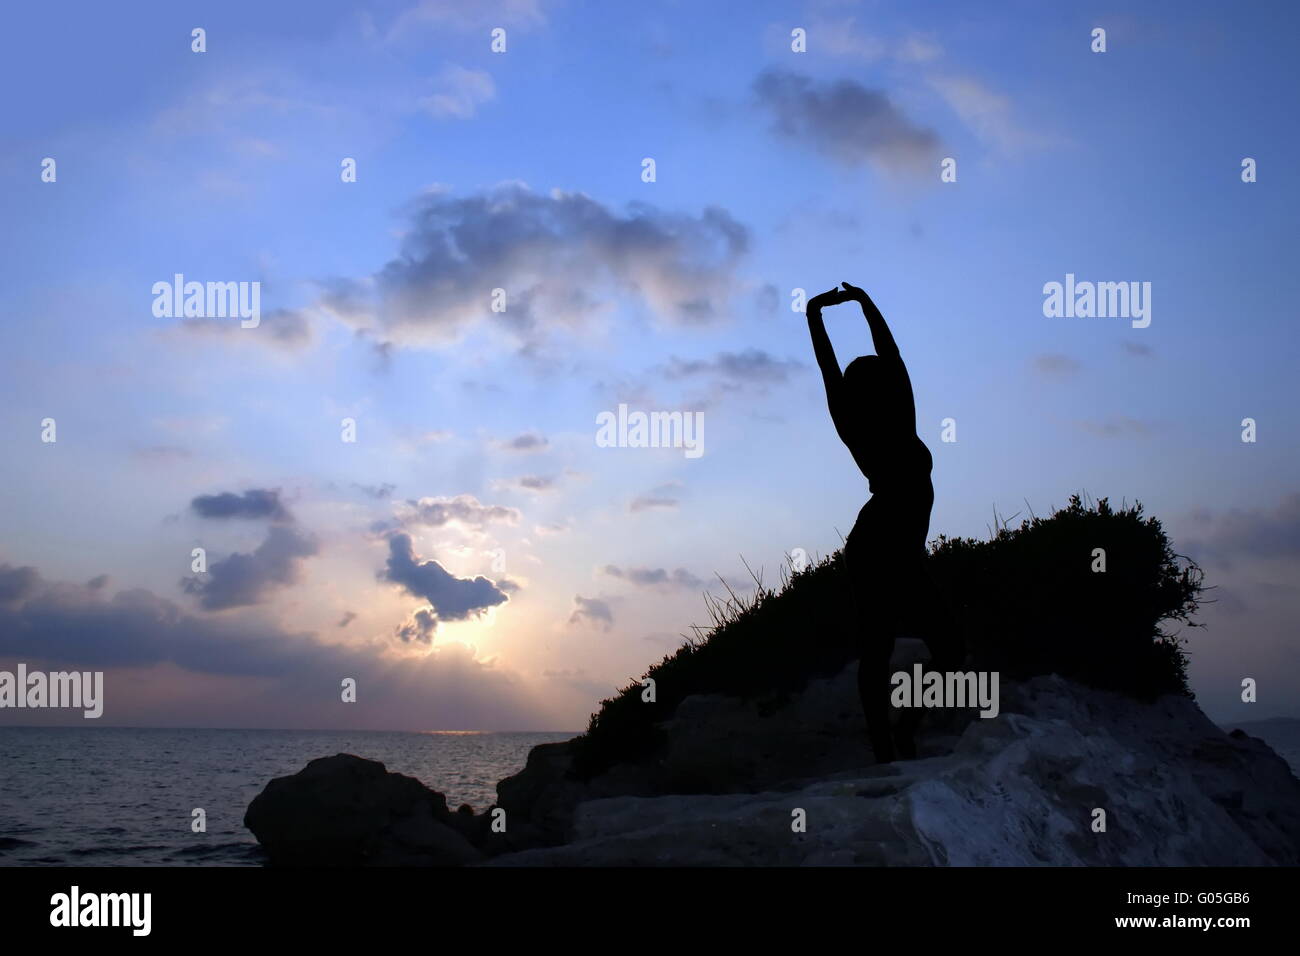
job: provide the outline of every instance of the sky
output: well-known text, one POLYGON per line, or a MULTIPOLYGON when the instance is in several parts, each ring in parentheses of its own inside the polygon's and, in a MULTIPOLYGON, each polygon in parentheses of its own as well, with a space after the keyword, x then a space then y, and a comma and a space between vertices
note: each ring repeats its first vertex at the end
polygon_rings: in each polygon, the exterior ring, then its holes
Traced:
MULTIPOLYGON (((1197 3, 603 3, 551 0, 235 3, 27 4, 11 8, 0 44, 0 434, 0 666, 105 671, 105 725, 287 728, 580 730, 598 703, 709 621, 703 594, 777 581, 790 554, 829 555, 847 534, 868 490, 830 423, 799 299, 847 281, 867 288, 890 324, 915 385, 919 433, 935 456, 932 534, 986 536, 995 520, 1047 514, 1077 492, 1145 506, 1217 589, 1187 637, 1193 690, 1216 721, 1300 716, 1300 497, 1293 258, 1300 187, 1284 165, 1297 151, 1293 5, 1197 3), (597 417, 623 406, 701 420, 700 449, 600 446, 597 417), (1146 318, 1045 315, 1045 285, 1067 278, 1148 288, 1146 318), (155 284, 185 281, 258 283, 260 322, 159 310, 155 284), (1240 702, 1245 677, 1258 681, 1257 702, 1240 702)), ((841 363, 872 349, 860 312, 844 305, 825 315, 841 363)), ((0 723, 80 722, 67 711, 0 710, 0 723)))

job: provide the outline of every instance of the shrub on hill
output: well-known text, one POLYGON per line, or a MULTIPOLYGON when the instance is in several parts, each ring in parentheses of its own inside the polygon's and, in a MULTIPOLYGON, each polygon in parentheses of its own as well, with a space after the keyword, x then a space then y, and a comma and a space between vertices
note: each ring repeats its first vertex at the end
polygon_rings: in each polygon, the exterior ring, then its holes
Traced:
MULTIPOLYGON (((930 546, 929 569, 937 591, 919 617, 912 615, 908 632, 917 636, 956 629, 965 649, 965 668, 997 671, 1011 679, 1053 672, 1089 685, 1148 700, 1166 693, 1189 694, 1182 641, 1162 628, 1167 621, 1192 625, 1203 587, 1203 573, 1194 563, 1175 554, 1157 518, 1144 518, 1140 504, 1114 511, 1105 498, 1088 505, 1076 494, 1067 506, 1046 518, 1032 517, 1014 529, 1002 522, 987 540, 939 536, 930 546)), ((657 725, 671 717, 682 699, 693 694, 720 694, 758 700, 761 707, 778 707, 783 697, 815 678, 833 675, 858 656, 856 625, 840 551, 802 570, 783 573, 779 591, 759 585, 752 597, 705 598, 713 624, 602 704, 574 745, 574 772, 586 778, 619 762, 640 760, 655 752, 662 740, 657 725), (646 678, 654 679, 655 700, 643 700, 646 678)))

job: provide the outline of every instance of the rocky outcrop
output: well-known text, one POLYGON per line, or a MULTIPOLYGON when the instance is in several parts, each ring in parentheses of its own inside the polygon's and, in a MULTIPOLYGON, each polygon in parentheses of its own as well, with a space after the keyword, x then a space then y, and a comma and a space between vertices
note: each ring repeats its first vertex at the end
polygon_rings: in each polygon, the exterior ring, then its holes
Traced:
POLYGON ((1049 676, 1002 686, 1002 714, 992 719, 950 717, 934 723, 919 740, 921 759, 873 767, 861 736, 851 667, 833 681, 816 681, 781 710, 764 717, 756 704, 714 697, 687 699, 668 728, 668 745, 659 761, 622 776, 639 788, 621 796, 604 795, 618 783, 610 773, 584 785, 565 774, 564 744, 555 745, 499 790, 503 804, 517 799, 518 811, 563 832, 565 843, 498 857, 492 865, 1233 865, 1300 864, 1300 785, 1287 764, 1262 742, 1237 731, 1230 735, 1211 723, 1190 698, 1170 696, 1149 704, 1049 676), (695 792, 662 793, 673 780, 690 780, 695 792))
POLYGON ((296 866, 416 866, 461 865, 480 861, 484 855, 466 838, 478 828, 472 815, 449 813, 445 797, 411 777, 387 771, 383 763, 345 754, 313 760, 297 774, 273 779, 249 805, 243 821, 263 846, 273 864, 296 866))
MULTIPOLYGON (((856 661, 834 679, 813 680, 803 691, 780 700, 747 701, 719 695, 690 696, 679 704, 672 719, 663 724, 667 746, 651 760, 620 764, 587 781, 573 776, 573 747, 569 741, 533 747, 523 771, 498 783, 498 804, 509 812, 510 829, 525 828, 531 845, 564 843, 574 838, 575 809, 584 802, 619 796, 751 793, 872 763, 856 683, 856 661)), ((950 751, 969 716, 947 714, 930 716, 918 745, 922 754, 950 751)), ((902 639, 890 663, 895 671, 929 659, 923 641, 902 639)))
MULTIPOLYGON (((1270 747, 1240 731, 1227 732, 1211 723, 1190 698, 1167 695, 1150 704, 1052 676, 1002 683, 999 716, 983 720, 972 711, 928 712, 917 741, 920 759, 879 766, 872 764, 856 690, 855 664, 834 678, 819 680, 775 703, 710 695, 685 698, 664 726, 664 747, 649 760, 619 765, 588 781, 574 776, 572 741, 534 747, 523 771, 498 784, 498 806, 482 814, 448 812, 445 798, 412 778, 387 772, 379 763, 344 754, 313 761, 300 773, 272 781, 250 806, 245 821, 277 864, 592 866, 685 865, 1300 865, 1300 781, 1270 747)), ((902 646, 894 667, 905 670, 919 656, 902 646)))

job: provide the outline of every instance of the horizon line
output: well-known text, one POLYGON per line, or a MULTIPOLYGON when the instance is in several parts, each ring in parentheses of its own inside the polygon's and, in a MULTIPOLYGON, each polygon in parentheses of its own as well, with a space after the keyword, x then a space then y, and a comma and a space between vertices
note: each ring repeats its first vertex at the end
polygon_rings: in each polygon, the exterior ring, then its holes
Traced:
POLYGON ((71 729, 97 727, 101 729, 251 731, 268 732, 377 733, 400 733, 430 735, 442 734, 463 735, 490 734, 518 734, 533 733, 582 735, 586 731, 565 729, 547 730, 440 729, 433 730, 427 729, 416 730, 385 728, 335 728, 323 727, 301 728, 169 726, 110 724, 85 721, 77 724, 0 724, 0 729, 71 729))

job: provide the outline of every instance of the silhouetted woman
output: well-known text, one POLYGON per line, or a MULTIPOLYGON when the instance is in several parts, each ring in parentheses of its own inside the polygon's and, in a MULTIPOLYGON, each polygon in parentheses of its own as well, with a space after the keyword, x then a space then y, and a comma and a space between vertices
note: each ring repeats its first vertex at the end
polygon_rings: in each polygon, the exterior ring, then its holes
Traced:
POLYGON ((830 414, 836 430, 868 482, 871 496, 860 512, 843 548, 860 636, 858 686, 871 744, 878 763, 916 755, 911 735, 921 714, 904 712, 899 729, 891 734, 889 718, 891 685, 889 665, 895 639, 905 618, 912 621, 932 596, 926 566, 926 543, 934 494, 931 478, 932 454, 916 433, 915 402, 908 373, 885 321, 865 291, 847 283, 810 299, 806 312, 816 358, 824 380, 830 414), (855 357, 842 374, 820 314, 823 307, 849 301, 858 301, 869 325, 876 355, 855 357))

